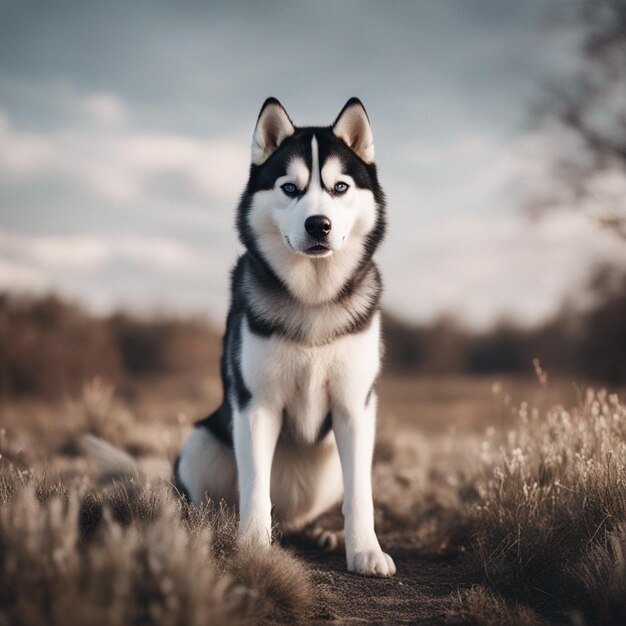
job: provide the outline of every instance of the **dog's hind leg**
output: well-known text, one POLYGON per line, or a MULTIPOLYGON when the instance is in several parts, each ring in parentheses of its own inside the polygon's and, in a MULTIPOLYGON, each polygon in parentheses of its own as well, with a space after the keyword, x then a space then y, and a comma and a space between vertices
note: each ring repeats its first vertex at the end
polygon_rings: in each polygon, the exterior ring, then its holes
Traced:
MULTIPOLYGON (((332 433, 321 443, 313 446, 297 447, 279 444, 276 449, 273 463, 271 491, 275 512, 282 529, 290 534, 301 533, 307 535, 314 526, 313 522, 324 513, 340 502, 343 492, 343 483, 339 458, 332 433)), ((327 542, 332 549, 339 542, 318 531, 315 541, 323 546, 327 542)))
POLYGON ((214 501, 223 500, 232 505, 237 504, 237 474, 234 454, 231 448, 220 441, 205 426, 196 426, 188 436, 182 448, 174 468, 174 481, 178 490, 192 502, 198 504, 208 498, 214 501))

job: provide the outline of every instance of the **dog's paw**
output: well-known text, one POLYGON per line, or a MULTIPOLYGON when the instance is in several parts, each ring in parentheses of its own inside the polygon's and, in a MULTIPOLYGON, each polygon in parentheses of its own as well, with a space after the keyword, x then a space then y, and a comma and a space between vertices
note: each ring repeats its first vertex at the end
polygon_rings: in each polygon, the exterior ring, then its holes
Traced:
POLYGON ((319 549, 330 552, 334 551, 344 546, 344 531, 338 531, 328 530, 318 526, 313 526, 305 531, 306 537, 313 542, 319 549))
POLYGON ((356 552, 348 563, 348 570, 355 573, 366 576, 387 577, 393 576, 396 572, 396 568, 392 558, 388 555, 379 549, 377 550, 371 550, 356 552))

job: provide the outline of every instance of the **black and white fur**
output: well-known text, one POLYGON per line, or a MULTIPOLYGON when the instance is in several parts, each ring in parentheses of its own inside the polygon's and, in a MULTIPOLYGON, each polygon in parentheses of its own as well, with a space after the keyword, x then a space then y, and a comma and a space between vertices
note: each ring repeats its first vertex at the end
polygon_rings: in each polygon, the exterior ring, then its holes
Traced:
POLYGON ((367 113, 358 98, 349 100, 332 127, 295 127, 278 100, 271 98, 264 103, 254 132, 249 180, 238 207, 237 228, 245 249, 232 274, 231 299, 221 361, 223 403, 212 415, 199 422, 188 437, 175 464, 175 482, 193 503, 207 498, 239 504, 241 541, 259 545, 271 544, 271 508, 286 531, 300 530, 342 499, 348 569, 363 575, 390 576, 396 572, 392 559, 381 550, 374 528, 371 476, 377 401, 374 385, 379 372, 381 351, 379 303, 382 283, 373 256, 385 233, 385 205, 374 162, 374 143, 367 113))

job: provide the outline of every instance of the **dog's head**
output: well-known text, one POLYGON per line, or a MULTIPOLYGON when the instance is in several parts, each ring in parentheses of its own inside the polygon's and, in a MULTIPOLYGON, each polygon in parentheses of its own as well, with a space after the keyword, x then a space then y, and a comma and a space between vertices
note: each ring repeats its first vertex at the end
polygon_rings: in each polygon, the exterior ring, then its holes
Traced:
POLYGON ((384 233, 384 195, 378 182, 374 156, 373 137, 368 116, 361 102, 354 97, 348 101, 331 127, 296 127, 278 100, 270 97, 262 107, 254 132, 252 144, 252 161, 248 184, 240 205, 238 223, 241 240, 248 249, 262 257, 276 274, 290 284, 287 274, 296 266, 302 268, 315 263, 317 271, 331 263, 343 267, 346 273, 353 271, 373 254, 384 233))

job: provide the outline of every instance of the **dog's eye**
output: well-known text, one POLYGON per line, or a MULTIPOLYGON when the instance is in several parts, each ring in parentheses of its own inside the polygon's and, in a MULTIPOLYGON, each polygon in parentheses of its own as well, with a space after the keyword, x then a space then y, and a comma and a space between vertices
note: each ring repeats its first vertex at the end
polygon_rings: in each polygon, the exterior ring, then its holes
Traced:
POLYGON ((338 194, 345 194, 349 187, 349 185, 343 182, 339 182, 335 184, 334 188, 334 192, 338 194))
POLYGON ((281 186, 281 188, 285 194, 289 196, 295 196, 298 190, 296 186, 292 183, 286 183, 281 186))

